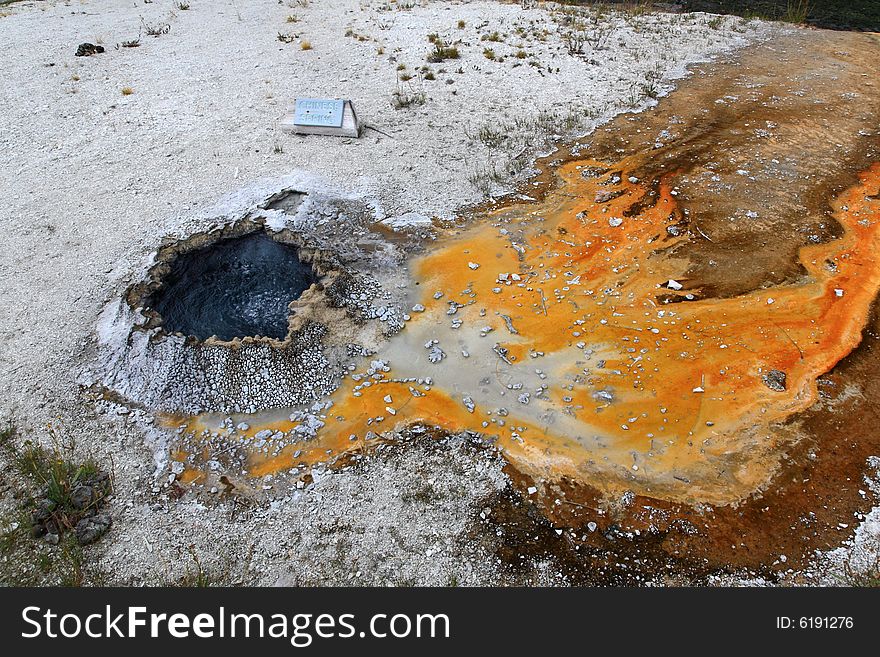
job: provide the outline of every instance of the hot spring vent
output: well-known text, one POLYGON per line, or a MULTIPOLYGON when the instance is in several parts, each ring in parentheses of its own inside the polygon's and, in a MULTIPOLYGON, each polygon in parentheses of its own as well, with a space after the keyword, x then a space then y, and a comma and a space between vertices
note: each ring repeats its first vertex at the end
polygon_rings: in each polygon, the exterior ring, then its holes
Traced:
POLYGON ((295 247, 277 242, 264 233, 254 233, 242 237, 223 240, 207 247, 182 254, 174 260, 162 286, 147 301, 147 305, 160 314, 166 332, 177 332, 204 340, 212 336, 225 340, 256 335, 283 340, 288 332, 288 304, 319 279, 310 265, 301 261, 295 247))

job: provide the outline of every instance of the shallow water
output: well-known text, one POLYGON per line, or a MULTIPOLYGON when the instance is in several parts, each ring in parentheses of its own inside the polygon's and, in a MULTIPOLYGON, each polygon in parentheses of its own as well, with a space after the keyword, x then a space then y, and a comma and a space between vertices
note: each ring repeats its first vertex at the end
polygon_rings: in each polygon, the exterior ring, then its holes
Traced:
MULTIPOLYGON (((670 254, 683 239, 666 230, 681 220, 681 210, 665 177, 649 200, 652 184, 626 182, 646 154, 617 162, 571 161, 557 169, 562 184, 538 204, 517 204, 492 211, 468 231, 410 263, 423 295, 407 326, 370 359, 370 370, 353 372, 330 398, 333 411, 321 415, 314 440, 258 447, 250 456, 247 471, 256 476, 328 460, 328 456, 356 449, 401 426, 416 423, 492 436, 517 470, 536 477, 562 477, 617 494, 627 491, 667 500, 725 505, 751 494, 771 476, 789 438, 775 424, 813 404, 817 397, 816 378, 856 347, 880 282, 877 265, 880 226, 874 194, 880 182, 880 165, 861 174, 862 181, 831 203, 844 232, 838 240, 801 247, 799 261, 808 274, 801 283, 757 290, 730 298, 700 298, 685 287, 687 262, 670 254), (762 376, 771 369, 787 373, 784 390, 769 389, 762 376), (601 193, 610 187, 621 193, 609 200, 601 193)), ((298 429, 299 421, 259 415, 245 419, 250 436, 264 429, 285 434, 298 429)), ((217 431, 207 417, 188 426, 192 434, 217 431)))
POLYGON ((164 286, 148 300, 148 305, 161 314, 165 330, 205 339, 214 336, 224 340, 257 335, 284 340, 288 329, 288 305, 317 280, 317 276, 310 265, 301 261, 295 247, 279 243, 262 232, 231 239, 180 256, 172 264, 164 286))

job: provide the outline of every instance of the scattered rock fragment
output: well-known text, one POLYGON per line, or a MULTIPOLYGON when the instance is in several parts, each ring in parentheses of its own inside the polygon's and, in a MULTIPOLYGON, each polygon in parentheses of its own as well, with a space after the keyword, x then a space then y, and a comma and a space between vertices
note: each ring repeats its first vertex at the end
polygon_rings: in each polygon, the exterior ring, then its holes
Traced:
POLYGON ((446 357, 445 352, 436 345, 432 345, 429 349, 428 354, 428 359, 430 362, 435 364, 438 363, 446 357))
POLYGON ((762 375, 762 380, 765 386, 774 391, 783 392, 787 389, 786 378, 785 372, 776 369, 772 369, 762 375))
POLYGON ((614 401, 614 396, 612 392, 608 390, 596 390, 591 396, 597 401, 603 402, 610 403, 614 401))
POLYGON ((93 543, 103 536, 110 528, 112 524, 112 517, 107 513, 99 513, 92 516, 81 519, 77 524, 75 529, 77 540, 80 545, 87 545, 93 543))
POLYGON ((91 486, 83 485, 79 485, 70 493, 70 503, 75 509, 82 510, 90 506, 95 500, 95 491, 91 486))
POLYGON ((80 57, 89 56, 105 52, 104 46, 97 45, 86 42, 80 44, 75 52, 75 56, 80 57))
POLYGON ((595 197, 595 203, 605 203, 615 198, 617 194, 610 190, 605 189, 601 189, 596 192, 595 197))
POLYGON ((519 333, 513 325, 511 317, 505 314, 500 314, 500 316, 504 321, 506 325, 508 332, 514 335, 516 335, 519 333))

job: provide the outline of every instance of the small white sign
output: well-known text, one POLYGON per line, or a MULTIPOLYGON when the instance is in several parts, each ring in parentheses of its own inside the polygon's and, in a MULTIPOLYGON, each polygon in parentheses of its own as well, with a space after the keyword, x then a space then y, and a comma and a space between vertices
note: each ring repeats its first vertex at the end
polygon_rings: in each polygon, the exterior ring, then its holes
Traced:
POLYGON ((300 98, 295 101, 294 112, 282 118, 281 128, 286 132, 297 134, 309 134, 357 138, 360 134, 360 125, 353 104, 350 100, 330 99, 300 98))

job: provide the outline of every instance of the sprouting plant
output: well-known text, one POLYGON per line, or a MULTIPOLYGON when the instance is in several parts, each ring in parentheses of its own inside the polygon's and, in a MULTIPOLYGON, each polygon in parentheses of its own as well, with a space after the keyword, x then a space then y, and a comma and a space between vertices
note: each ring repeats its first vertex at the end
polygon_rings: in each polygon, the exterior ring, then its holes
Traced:
POLYGON ((565 42, 567 50, 570 55, 576 55, 582 53, 586 40, 586 34, 582 31, 568 31, 563 36, 563 41, 565 42))
POLYGON ((641 84, 641 90, 643 94, 649 98, 656 99, 658 96, 659 92, 654 82, 653 81, 649 81, 641 84))
POLYGON ((423 105, 426 100, 426 96, 423 91, 414 89, 405 89, 398 86, 392 94, 391 104, 396 109, 402 109, 410 107, 423 105))
POLYGON ((149 36, 158 37, 167 34, 171 31, 171 25, 167 23, 154 25, 148 24, 141 18, 142 25, 145 33, 149 36))
POLYGON ((441 40, 434 41, 434 47, 426 59, 430 62, 435 63, 451 59, 457 59, 461 57, 457 47, 447 44, 441 40))

